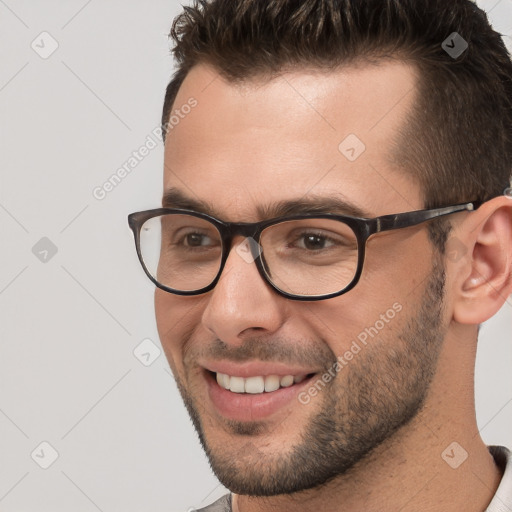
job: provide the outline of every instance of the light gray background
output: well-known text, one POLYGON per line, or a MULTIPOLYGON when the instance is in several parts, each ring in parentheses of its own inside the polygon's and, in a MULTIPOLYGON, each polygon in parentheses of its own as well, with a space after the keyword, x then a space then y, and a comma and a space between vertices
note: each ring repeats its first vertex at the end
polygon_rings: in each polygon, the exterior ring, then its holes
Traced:
MULTIPOLYGON (((159 347, 152 302, 153 288, 139 266, 125 216, 130 212, 160 206, 162 151, 161 143, 102 201, 93 198, 92 190, 106 181, 145 142, 159 123, 164 89, 173 71, 166 34, 181 5, 174 0, 59 0, 0 0, 0 99, 1 113, 0 228, 1 244, 0 287, 0 510, 4 512, 183 511, 209 502, 224 493, 207 464, 180 399, 163 353, 147 367, 133 354, 136 347, 147 338, 159 347), (31 48, 32 41, 43 54, 54 44, 45 31, 59 44, 55 52, 45 59, 31 48), (48 242, 31 250, 44 236, 51 240, 59 252, 44 254, 48 242), (41 442, 48 442, 59 456, 47 470, 39 467, 52 461, 51 448, 41 442)), ((477 420, 486 442, 512 446, 512 345, 510 337, 512 303, 510 299, 499 314, 482 329, 477 366, 477 420)), ((506 35, 507 44, 512 43, 512 0, 490 0, 479 3, 490 12, 495 28, 506 35)))

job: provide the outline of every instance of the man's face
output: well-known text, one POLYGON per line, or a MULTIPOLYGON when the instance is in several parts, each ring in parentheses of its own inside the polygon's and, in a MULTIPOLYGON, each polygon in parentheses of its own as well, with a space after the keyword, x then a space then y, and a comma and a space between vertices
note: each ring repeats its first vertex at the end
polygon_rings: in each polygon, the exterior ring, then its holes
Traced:
MULTIPOLYGON (((214 290, 199 296, 176 296, 157 289, 155 297, 156 315, 161 341, 183 397, 218 478, 230 489, 241 494, 274 495, 314 487, 347 470, 414 416, 425 399, 435 368, 444 334, 441 299, 444 278, 423 225, 375 236, 368 241, 363 275, 354 289, 336 298, 314 302, 294 301, 280 296, 263 281, 254 264, 235 249, 245 240, 237 236, 220 280, 214 290), (279 381, 280 389, 258 393, 238 393, 217 384, 216 373, 229 374, 229 387, 245 386, 242 378, 262 377, 272 390, 279 381)), ((404 172, 394 168, 391 159, 394 141, 415 99, 415 73, 404 64, 383 64, 371 67, 349 68, 331 73, 295 71, 269 81, 250 81, 241 85, 229 84, 207 66, 198 66, 188 75, 174 104, 175 111, 194 98, 198 105, 170 129, 166 143, 164 190, 175 189, 192 201, 207 203, 220 220, 236 222, 262 221, 257 212, 284 202, 298 200, 316 202, 332 198, 341 199, 373 217, 423 208, 419 187, 404 172)))

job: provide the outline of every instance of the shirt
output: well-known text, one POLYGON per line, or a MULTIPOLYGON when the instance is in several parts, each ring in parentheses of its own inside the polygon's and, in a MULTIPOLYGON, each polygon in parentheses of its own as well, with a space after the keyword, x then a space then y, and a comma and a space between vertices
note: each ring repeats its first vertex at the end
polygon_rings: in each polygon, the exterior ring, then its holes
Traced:
MULTIPOLYGON (((493 456, 496 464, 504 474, 495 495, 487 508, 484 512, 512 512, 512 452, 505 447, 497 446, 490 446, 489 451, 493 456)), ((196 512, 232 512, 232 494, 227 494, 212 504, 196 512)))

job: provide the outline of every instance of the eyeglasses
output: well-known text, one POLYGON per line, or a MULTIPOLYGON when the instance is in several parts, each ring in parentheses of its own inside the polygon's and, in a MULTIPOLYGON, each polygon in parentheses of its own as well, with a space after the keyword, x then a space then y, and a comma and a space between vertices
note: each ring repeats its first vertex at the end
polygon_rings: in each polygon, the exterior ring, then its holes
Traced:
POLYGON ((364 263, 366 242, 374 234, 408 227, 457 212, 472 211, 481 206, 477 201, 452 206, 387 215, 374 218, 362 218, 332 214, 308 214, 277 218, 255 223, 228 223, 199 212, 180 209, 159 208, 130 214, 127 220, 134 236, 138 257, 147 276, 160 289, 179 295, 198 295, 212 290, 219 280, 232 247, 233 238, 239 234, 247 239, 235 249, 249 263, 254 262, 262 278, 279 294, 293 300, 313 301, 333 298, 351 290, 359 281, 364 263))

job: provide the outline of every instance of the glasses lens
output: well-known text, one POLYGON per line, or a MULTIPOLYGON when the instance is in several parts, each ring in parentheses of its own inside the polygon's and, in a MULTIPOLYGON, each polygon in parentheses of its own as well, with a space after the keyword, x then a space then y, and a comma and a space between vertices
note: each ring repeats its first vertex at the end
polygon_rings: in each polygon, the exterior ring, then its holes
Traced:
POLYGON ((140 249, 144 265, 153 278, 166 287, 179 291, 196 291, 209 285, 215 278, 220 268, 222 251, 222 244, 221 237, 216 227, 208 221, 191 215, 177 214, 168 214, 151 218, 143 224, 140 234, 140 249))
POLYGON ((328 219, 306 219, 300 220, 286 221, 266 228, 261 235, 260 243, 262 247, 264 268, 271 282, 278 288, 287 293, 304 296, 318 296, 339 292, 348 286, 356 275, 358 263, 358 242, 354 231, 347 225, 339 221, 328 219))

